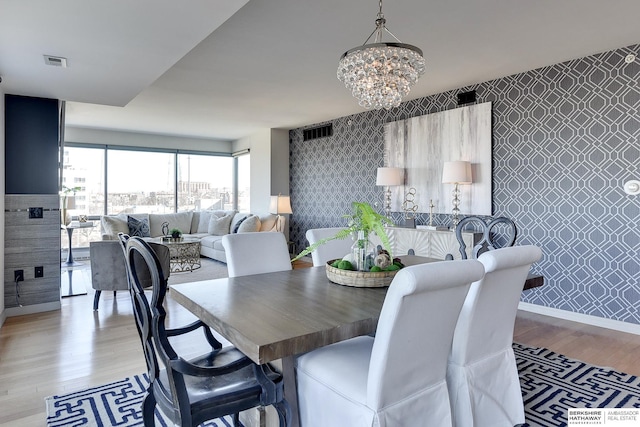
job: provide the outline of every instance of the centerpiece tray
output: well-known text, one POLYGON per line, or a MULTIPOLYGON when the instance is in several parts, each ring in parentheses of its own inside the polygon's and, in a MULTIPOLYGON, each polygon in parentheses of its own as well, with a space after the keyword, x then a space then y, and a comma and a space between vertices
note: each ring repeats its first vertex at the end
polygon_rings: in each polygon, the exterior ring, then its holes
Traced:
POLYGON ((399 270, 391 271, 372 272, 345 270, 339 269, 330 265, 336 260, 331 260, 326 263, 326 274, 329 281, 340 285, 356 287, 384 287, 389 286, 394 277, 399 270))

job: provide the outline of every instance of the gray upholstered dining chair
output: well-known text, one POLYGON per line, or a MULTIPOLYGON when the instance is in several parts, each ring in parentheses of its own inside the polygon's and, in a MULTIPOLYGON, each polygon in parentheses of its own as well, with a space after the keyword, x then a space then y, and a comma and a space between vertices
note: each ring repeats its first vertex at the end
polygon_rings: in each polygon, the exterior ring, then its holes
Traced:
MULTIPOLYGON (((314 266, 324 266, 327 261, 341 258, 350 253, 351 247, 353 244, 353 240, 348 238, 343 239, 335 239, 328 241, 317 248, 311 253, 312 260, 314 266)), ((323 239, 335 236, 339 231, 344 230, 344 227, 335 227, 331 228, 324 228, 310 229, 306 231, 306 237, 310 245, 311 245, 323 239)))
POLYGON ((149 384, 142 405, 144 426, 155 426, 154 413, 156 406, 174 425, 194 427, 206 421, 229 415, 234 415, 234 425, 239 427, 239 412, 258 406, 273 405, 278 413, 281 427, 289 425, 291 417, 289 405, 284 399, 282 376, 267 365, 258 365, 234 347, 224 347, 214 338, 209 327, 199 320, 180 328, 167 328, 164 301, 167 290, 167 282, 159 259, 148 243, 137 237, 127 239, 121 236, 126 256, 126 267, 131 286, 131 296, 137 328, 140 336, 148 370, 149 384), (207 341, 210 346, 210 351, 189 360, 182 358, 172 344, 169 338, 197 332, 205 334, 200 338, 207 341), (151 281, 153 296, 149 300, 144 292, 145 284, 140 279, 149 277, 151 281))
MULTIPOLYGON (((510 219, 505 217, 491 218, 484 219, 478 216, 467 216, 460 221, 456 227, 455 232, 456 238, 459 244, 459 249, 462 259, 467 259, 466 245, 462 236, 462 233, 469 224, 473 225, 477 231, 482 232, 482 237, 472 248, 472 257, 477 259, 479 255, 486 251, 496 249, 500 247, 514 246, 517 236, 517 228, 514 222, 510 219), (493 230, 500 228, 506 229, 506 234, 498 237, 493 230)), ((453 259, 453 255, 449 254, 446 257, 447 261, 453 259)))
POLYGON ((279 232, 253 232, 251 233, 241 233, 224 235, 222 239, 222 244, 225 250, 228 272, 229 277, 233 277, 272 272, 291 270, 292 266, 287 243, 284 234, 279 232))
POLYGON ((484 274, 482 264, 476 260, 456 260, 448 262, 439 262, 406 267, 397 273, 388 289, 380 315, 375 337, 361 336, 314 350, 298 357, 296 363, 299 409, 302 427, 351 426, 451 426, 451 412, 446 381, 447 360, 458 315, 470 285, 484 274))
POLYGON ((447 381, 455 427, 478 427, 491 425, 512 426, 525 422, 524 409, 516 361, 512 346, 514 325, 523 285, 532 264, 541 258, 541 249, 535 246, 515 246, 484 252, 477 260, 484 265, 485 273, 483 278, 473 283, 466 298, 456 326, 447 369, 447 381))

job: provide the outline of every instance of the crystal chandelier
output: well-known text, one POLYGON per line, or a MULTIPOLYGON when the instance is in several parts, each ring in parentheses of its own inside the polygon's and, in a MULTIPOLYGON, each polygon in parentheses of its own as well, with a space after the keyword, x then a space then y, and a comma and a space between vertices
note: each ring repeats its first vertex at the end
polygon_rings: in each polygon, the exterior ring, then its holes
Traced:
POLYGON ((387 109, 398 106, 425 70, 425 61, 421 50, 415 46, 403 43, 386 28, 386 21, 382 12, 382 0, 380 0, 375 29, 367 39, 363 45, 349 50, 342 55, 338 65, 337 76, 359 101, 359 105, 367 109, 387 109), (397 42, 383 42, 382 37, 386 31, 397 42), (374 43, 366 44, 375 35, 374 43))

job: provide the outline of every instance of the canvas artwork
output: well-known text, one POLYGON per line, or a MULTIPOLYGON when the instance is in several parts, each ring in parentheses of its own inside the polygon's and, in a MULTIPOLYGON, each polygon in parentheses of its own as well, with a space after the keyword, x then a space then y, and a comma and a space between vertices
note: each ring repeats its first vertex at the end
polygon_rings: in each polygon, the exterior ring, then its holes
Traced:
POLYGON ((491 102, 473 105, 388 123, 384 125, 385 145, 385 166, 394 167, 401 167, 405 169, 405 186, 391 187, 392 195, 392 211, 401 212, 405 194, 412 188, 416 189, 414 200, 419 212, 429 212, 430 200, 434 205, 434 213, 450 213, 452 209, 452 198, 453 184, 442 184, 442 169, 445 161, 463 160, 471 162, 473 185, 460 185, 461 194, 460 215, 492 215, 492 197, 491 102))

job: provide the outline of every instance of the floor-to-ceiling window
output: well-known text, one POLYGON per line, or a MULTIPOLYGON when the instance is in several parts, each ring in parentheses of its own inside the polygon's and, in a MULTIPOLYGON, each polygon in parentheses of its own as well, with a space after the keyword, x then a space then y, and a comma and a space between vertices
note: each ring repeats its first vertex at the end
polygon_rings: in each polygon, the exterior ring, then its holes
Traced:
POLYGON ((177 158, 177 201, 177 211, 204 210, 211 209, 215 210, 220 209, 228 210, 233 209, 233 158, 192 153, 178 153, 177 158))
POLYGON ((106 180, 107 196, 107 214, 132 213, 167 213, 175 211, 175 154, 164 152, 140 151, 107 148, 107 176, 106 180))
MULTIPOLYGON (((62 180, 63 187, 78 189, 74 192, 75 208, 68 210, 74 220, 83 215, 94 221, 96 227, 74 231, 72 244, 74 248, 88 246, 89 241, 100 239, 99 215, 126 213, 164 213, 180 211, 215 209, 235 209, 248 211, 249 178, 248 155, 242 157, 240 169, 241 190, 238 204, 234 206, 236 189, 234 185, 234 156, 224 153, 189 152, 177 150, 155 150, 113 146, 74 144, 65 144, 62 180)), ((63 249, 69 247, 65 236, 62 240, 63 249)))
POLYGON ((248 153, 236 156, 237 164, 237 193, 238 191, 237 209, 242 212, 250 212, 250 154, 248 153))

